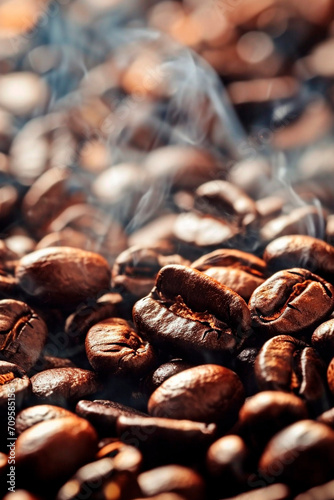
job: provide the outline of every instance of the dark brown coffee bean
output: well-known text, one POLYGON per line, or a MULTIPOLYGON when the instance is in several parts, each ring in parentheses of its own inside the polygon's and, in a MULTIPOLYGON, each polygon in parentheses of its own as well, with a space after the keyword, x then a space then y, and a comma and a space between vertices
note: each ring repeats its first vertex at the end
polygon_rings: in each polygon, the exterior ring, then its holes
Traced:
POLYGON ((304 399, 313 411, 323 411, 328 409, 327 385, 325 378, 325 366, 322 360, 318 356, 315 350, 304 343, 290 336, 282 335, 268 340, 264 345, 259 353, 255 363, 255 372, 258 385, 261 390, 270 390, 290 392, 294 392, 304 399))
POLYGON ((36 372, 57 368, 76 368, 76 366, 70 359, 66 358, 62 358, 54 356, 43 356, 41 357, 40 357, 37 363, 36 363, 32 372, 36 372))
POLYGON ((189 349, 202 354, 206 351, 224 352, 235 349, 240 341, 247 336, 250 328, 250 320, 249 311, 245 302, 240 296, 228 288, 200 272, 183 266, 170 265, 163 268, 158 274, 155 288, 150 296, 140 300, 135 305, 133 311, 134 322, 139 331, 152 342, 182 350, 189 355, 189 349))
POLYGON ((85 343, 87 357, 92 367, 97 371, 118 375, 127 374, 139 375, 149 371, 155 365, 155 355, 152 346, 138 335, 127 321, 120 318, 109 318, 94 325, 88 332, 85 343))
POLYGON ((19 292, 18 280, 13 276, 12 272, 10 272, 0 265, 0 298, 12 298, 18 296, 19 292))
POLYGON ((143 381, 143 390, 149 394, 150 394, 166 380, 172 376, 185 370, 192 367, 192 365, 186 362, 181 359, 175 359, 161 365, 151 374, 148 375, 143 381))
POLYGON ((332 394, 334 395, 334 356, 328 367, 327 374, 327 379, 329 388, 332 394))
POLYGON ((42 485, 46 486, 54 482, 59 483, 73 474, 79 467, 93 458, 97 447, 97 436, 93 427, 87 421, 76 416, 71 416, 42 422, 35 425, 21 434, 16 441, 16 460, 17 468, 24 478, 24 482, 35 487, 33 489, 39 489, 42 485))
POLYGON ((143 417, 148 416, 141 412, 125 405, 113 401, 103 400, 96 400, 92 401, 82 400, 76 404, 76 412, 79 416, 88 420, 96 429, 99 434, 103 436, 107 436, 116 435, 116 422, 119 416, 124 416, 130 417, 135 416, 139 416, 143 417))
POLYGON ((227 499, 228 500, 289 500, 291 497, 290 489, 284 484, 273 484, 275 485, 266 486, 262 488, 249 491, 227 499))
POLYGON ((266 270, 266 264, 263 260, 248 253, 237 250, 225 249, 221 249, 203 256, 193 263, 191 267, 203 272, 216 280, 222 284, 230 288, 240 295, 244 300, 248 301, 254 290, 264 282, 266 270))
POLYGON ((113 465, 116 470, 121 471, 129 471, 137 474, 140 470, 142 466, 143 457, 140 451, 136 447, 127 445, 120 441, 116 439, 101 447, 98 452, 96 456, 97 459, 104 458, 108 457, 113 459, 113 465))
POLYGON ((73 413, 61 407, 54 406, 45 404, 46 405, 40 405, 28 407, 23 410, 17 415, 15 424, 16 434, 19 435, 26 430, 37 424, 41 422, 58 418, 62 418, 71 416, 75 416, 73 413))
POLYGON ((110 269, 108 263, 98 254, 68 247, 51 247, 31 253, 20 260, 16 270, 16 276, 19 280, 19 284, 25 293, 43 302, 57 306, 69 307, 97 294, 103 290, 108 290, 110 283, 110 269))
POLYGON ((214 180, 201 185, 197 189, 195 193, 194 208, 200 212, 205 214, 224 219, 238 226, 245 226, 254 221, 257 215, 256 205, 254 201, 241 189, 227 181, 218 180, 214 180))
POLYGON ((333 473, 334 461, 334 431, 327 426, 323 424, 309 420, 302 420, 287 427, 274 436, 269 442, 264 451, 259 463, 259 468, 260 476, 271 482, 278 479, 297 491, 301 491, 323 483, 331 479, 333 473))
POLYGON ((212 496, 226 496, 245 489, 249 475, 248 470, 248 463, 250 452, 242 438, 236 435, 231 434, 223 437, 213 443, 209 448, 206 455, 206 465, 210 478, 208 482, 212 496))
POLYGON ((15 364, 0 360, 0 415, 5 414, 7 416, 9 399, 13 400, 15 404, 15 408, 18 409, 24 404, 31 394, 31 384, 30 380, 26 374, 25 371, 15 364))
POLYGON ((260 349, 259 347, 250 347, 242 350, 235 359, 235 370, 244 386, 245 390, 246 396, 250 396, 256 393, 258 390, 254 369, 255 361, 260 349))
POLYGON ((319 276, 315 275, 304 269, 294 268, 283 271, 277 272, 256 289, 250 298, 249 305, 252 321, 254 328, 259 328, 268 336, 281 334, 300 335, 305 333, 319 324, 330 315, 334 307, 334 287, 319 276))
POLYGON ((17 364, 27 371, 31 369, 39 357, 46 341, 48 331, 45 323, 28 305, 22 302, 8 299, 0 301, 0 356, 9 362, 17 364))
POLYGON ((281 269, 285 269, 295 267, 299 267, 307 269, 312 272, 321 276, 330 281, 334 278, 334 248, 330 245, 319 239, 310 236, 302 235, 292 235, 290 236, 283 236, 271 242, 265 249, 263 257, 269 268, 276 271, 281 269))
POLYGON ((275 391, 264 391, 257 394, 246 400, 239 413, 239 422, 242 434, 253 448, 263 448, 270 438, 285 427, 299 420, 308 419, 308 413, 306 405, 299 397, 285 392, 275 391))
POLYGON ((148 405, 148 410, 151 415, 164 418, 186 419, 201 422, 219 422, 227 425, 234 421, 244 400, 244 390, 239 378, 233 371, 217 365, 207 364, 188 369, 171 377, 158 387, 151 396, 148 405))
POLYGON ((143 297, 149 294, 154 285, 157 274, 161 268, 169 264, 175 264, 188 265, 190 262, 178 255, 171 255, 165 254, 157 248, 131 247, 120 254, 115 261, 112 271, 113 285, 118 288, 124 289, 139 298, 143 297))
POLYGON ((117 421, 117 433, 121 440, 127 444, 134 446, 142 451, 145 463, 151 465, 157 464, 176 463, 191 464, 196 462, 196 457, 200 456, 208 446, 214 439, 216 432, 216 425, 186 420, 177 420, 170 418, 150 418, 138 416, 120 416, 117 421))
POLYGON ((331 319, 319 325, 314 332, 312 336, 312 344, 322 356, 326 360, 329 362, 334 356, 334 319, 331 319))
POLYGON ((38 401, 56 405, 65 406, 70 403, 76 402, 81 399, 93 394, 99 389, 99 383, 96 374, 91 371, 78 368, 56 368, 38 373, 31 378, 32 390, 34 395, 38 401))
POLYGON ((168 465, 156 468, 146 472, 144 472, 138 476, 138 482, 143 495, 147 497, 160 494, 161 493, 176 493, 181 495, 186 500, 204 500, 205 496, 205 487, 204 482, 201 476, 193 470, 179 465, 168 465))

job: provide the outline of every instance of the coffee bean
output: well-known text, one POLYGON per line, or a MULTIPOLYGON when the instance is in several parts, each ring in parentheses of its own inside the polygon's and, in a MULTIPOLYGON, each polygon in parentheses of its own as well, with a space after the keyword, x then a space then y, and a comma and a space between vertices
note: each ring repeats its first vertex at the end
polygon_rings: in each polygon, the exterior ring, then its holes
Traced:
POLYGON ((276 484, 268 486, 258 489, 252 490, 230 498, 226 500, 288 500, 291 498, 290 489, 284 484, 276 484))
POLYGON ((26 304, 22 302, 8 299, 8 300, 0 300, 0 356, 7 361, 17 364, 27 371, 32 368, 40 355, 46 341, 47 335, 47 327, 43 320, 26 304))
POLYGON ((152 373, 145 377, 142 384, 144 391, 150 394, 166 380, 172 376, 185 370, 192 367, 192 365, 186 362, 181 359, 175 359, 161 365, 152 373))
POLYGON ((35 397, 38 401, 54 405, 66 406, 69 404, 74 403, 83 398, 96 393, 99 388, 99 383, 96 375, 94 372, 78 368, 55 368, 38 373, 31 378, 32 390, 35 397))
POLYGON ((251 296, 249 303, 253 327, 261 329, 268 336, 283 334, 298 335, 305 333, 325 320, 331 313, 334 307, 334 287, 320 277, 304 269, 294 268, 288 270, 277 272, 256 289, 251 296))
POLYGON ((34 490, 47 487, 51 483, 55 482, 59 484, 74 473, 79 467, 93 458, 97 445, 97 436, 93 427, 86 421, 76 416, 72 416, 41 422, 23 432, 16 441, 16 461, 18 472, 22 473, 22 483, 33 486, 34 490))
POLYGON ((334 395, 334 358, 333 358, 328 367, 327 374, 327 379, 329 388, 333 395, 334 395))
POLYGON ((94 370, 117 375, 126 374, 138 375, 147 372, 154 366, 155 360, 155 355, 152 346, 146 341, 139 336, 127 321, 120 318, 109 318, 96 324, 89 330, 85 341, 87 357, 94 370))
POLYGON ((254 369, 255 361, 260 349, 259 347, 249 347, 242 350, 235 359, 234 364, 234 368, 244 386, 245 390, 246 396, 250 396, 256 393, 258 390, 254 369))
POLYGON ((205 487, 203 479, 198 473, 191 469, 178 465, 167 465, 165 466, 159 467, 143 473, 138 476, 138 482, 143 495, 146 497, 157 495, 161 493, 176 493, 181 495, 186 500, 204 500, 205 496, 205 487))
POLYGON ((208 364, 188 369, 171 377, 160 385, 151 396, 148 405, 148 410, 150 414, 156 417, 194 420, 200 422, 219 422, 226 426, 234 422, 244 399, 244 390, 239 378, 232 370, 216 365, 208 364))
POLYGON ((332 407, 332 408, 326 411, 317 417, 317 421, 318 421, 321 423, 323 423, 329 426, 334 430, 334 407, 332 407))
POLYGON ((200 272, 186 267, 173 265, 164 267, 157 276, 156 286, 151 295, 137 302, 133 309, 134 322, 139 332, 153 342, 171 347, 189 354, 189 350, 193 350, 204 356, 205 351, 214 351, 221 353, 234 350, 237 346, 248 334, 250 327, 250 318, 247 306, 243 299, 236 293, 200 272))
POLYGON ((8 411, 9 394, 15 394, 15 408, 18 409, 22 407, 29 397, 31 393, 31 384, 30 380, 26 374, 25 371, 15 364, 0 360, 0 415, 7 415, 8 411))
POLYGON ((312 335, 312 344, 317 350, 325 360, 330 361, 334 356, 334 319, 331 319, 318 326, 312 335))
POLYGON ((294 500, 332 500, 333 496, 334 484, 334 480, 319 486, 317 486, 313 488, 298 495, 294 500))
POLYGON ((107 262, 98 254, 68 247, 52 247, 33 252, 20 260, 16 270, 16 276, 22 289, 27 295, 46 303, 56 306, 71 307, 88 298, 93 297, 100 292, 109 288, 110 284, 110 270, 107 262))
POLYGON ((264 345, 259 353, 255 363, 255 372, 258 385, 261 390, 272 390, 289 392, 293 392, 302 397, 313 411, 319 412, 324 411, 329 408, 329 404, 327 392, 327 386, 325 378, 325 366, 323 362, 319 357, 314 349, 308 346, 304 343, 290 336, 284 335, 280 335, 268 340, 264 345))
POLYGON ((9 494, 5 496, 4 495, 3 500, 39 500, 39 498, 27 491, 23 490, 19 489, 21 490, 16 490, 16 491, 12 493, 7 493, 9 494))
POLYGON ((99 434, 103 436, 107 436, 116 435, 116 422, 119 416, 124 416, 130 417, 133 416, 141 416, 143 417, 148 416, 141 412, 125 405, 113 401, 103 400, 96 400, 92 401, 82 400, 76 404, 76 412, 79 416, 88 420, 96 429, 99 434))
POLYGON ((73 413, 61 407, 60 407, 45 404, 43 405, 32 406, 24 409, 17 415, 15 423, 16 434, 19 435, 26 430, 37 424, 41 422, 50 420, 55 419, 73 416, 75 415, 73 413))
POLYGON ((260 476, 270 482, 279 480, 290 486, 295 491, 302 491, 327 481, 332 478, 334 463, 334 431, 325 425, 311 420, 303 420, 293 424, 279 432, 269 442, 264 451, 259 463, 259 468, 260 476))

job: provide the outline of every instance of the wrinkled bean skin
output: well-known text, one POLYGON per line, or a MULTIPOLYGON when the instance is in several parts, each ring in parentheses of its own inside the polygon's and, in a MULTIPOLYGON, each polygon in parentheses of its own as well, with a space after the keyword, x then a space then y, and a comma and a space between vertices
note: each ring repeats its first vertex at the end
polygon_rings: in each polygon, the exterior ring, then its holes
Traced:
POLYGON ((227 426, 236 419, 237 414, 244 400, 244 390, 239 378, 233 371, 217 365, 207 364, 188 369, 173 376, 161 384, 151 396, 148 403, 148 410, 150 414, 156 417, 194 420, 200 422, 218 422, 227 426))
POLYGON ((44 404, 46 405, 39 405, 26 408, 17 415, 15 424, 16 434, 19 435, 26 430, 37 424, 41 422, 50 420, 55 419, 73 416, 75 415, 73 413, 61 407, 50 405, 44 404))
POLYGON ((316 329, 312 335, 312 344, 322 356, 325 360, 330 361, 334 356, 334 319, 331 319, 321 324, 321 325, 316 329))
POLYGON ((33 252, 20 260, 16 269, 16 276, 20 286, 25 293, 37 300, 57 306, 71 307, 90 297, 94 297, 103 290, 108 290, 110 285, 111 273, 109 266, 104 258, 95 253, 68 247, 51 247, 33 252))
POLYGON ((0 356, 6 360, 17 364, 27 371, 31 369, 39 357, 46 341, 47 333, 47 327, 43 320, 26 304, 22 302, 8 299, 0 301, 0 356))
POLYGON ((127 321, 120 318, 109 318, 94 325, 88 332, 85 343, 87 357, 91 365, 96 371, 118 375, 129 373, 135 375, 143 374, 151 369, 155 363, 155 355, 152 346, 138 335, 127 321))
POLYGON ((24 404, 31 394, 31 382, 25 371, 15 364, 0 360, 0 416, 8 414, 8 393, 15 393, 15 406, 17 410, 24 404))
POLYGON ((134 322, 139 332, 151 341, 161 345, 167 344, 177 349, 184 350, 191 349, 201 353, 208 351, 223 352, 227 350, 234 350, 237 346, 248 334, 250 327, 250 315, 246 304, 242 298, 236 293, 200 272, 186 267, 170 265, 163 268, 158 274, 155 287, 149 296, 137 302, 133 309, 134 322))
POLYGON ((295 267, 299 267, 307 269, 312 272, 319 275, 332 282, 334 275, 334 247, 319 239, 304 235, 290 235, 288 236, 283 236, 275 240, 268 244, 264 251, 263 258, 266 261, 269 268, 274 271, 295 267))
POLYGON ((282 430, 271 439, 265 449, 259 463, 260 478, 262 476, 271 481, 278 479, 288 485, 294 490, 300 491, 325 482, 332 478, 334 463, 334 431, 325 425, 311 420, 302 420, 282 430))
POLYGON ((257 382, 260 390, 270 390, 292 392, 297 394, 304 399, 312 410, 318 412, 324 411, 329 408, 327 386, 325 376, 325 367, 324 363, 313 348, 302 342, 290 336, 285 335, 281 335, 268 340, 264 345, 257 356, 255 364, 255 373, 257 382))
POLYGON ((328 282, 304 269, 294 268, 275 273, 254 291, 249 302, 253 327, 261 329, 268 336, 283 334, 295 335, 297 336, 307 332, 311 328, 316 326, 330 315, 334 307, 334 287, 328 282))

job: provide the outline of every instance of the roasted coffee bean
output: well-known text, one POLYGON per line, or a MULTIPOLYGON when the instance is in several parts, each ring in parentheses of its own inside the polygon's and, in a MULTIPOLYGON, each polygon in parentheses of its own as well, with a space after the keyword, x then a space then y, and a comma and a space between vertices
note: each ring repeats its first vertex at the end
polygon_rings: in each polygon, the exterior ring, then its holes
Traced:
POLYGON ((186 500, 204 500, 205 496, 205 487, 203 479, 198 473, 191 469, 178 465, 167 465, 144 472, 138 476, 138 482, 143 495, 146 497, 157 495, 161 493, 176 493, 181 495, 186 500))
POLYGON ((79 416, 88 420, 96 429, 100 436, 109 436, 116 435, 116 422, 119 416, 126 416, 130 417, 135 416, 141 416, 143 417, 148 416, 141 412, 125 405, 113 401, 103 400, 96 400, 92 401, 82 400, 76 404, 76 412, 79 416))
POLYGON ((202 213, 225 219, 239 226, 245 226, 254 221, 257 215, 256 204, 244 191, 233 184, 229 182, 220 180, 214 180, 201 185, 197 189, 195 193, 194 208, 202 213))
POLYGON ((4 414, 7 415, 9 402, 9 398, 14 401, 13 406, 17 409, 21 408, 23 404, 27 401, 31 393, 31 383, 29 378, 26 374, 25 371, 15 364, 0 360, 0 415, 4 414))
POLYGON ((291 424, 299 420, 308 419, 308 413, 306 405, 299 397, 285 392, 275 391, 263 391, 249 398, 240 409, 239 416, 240 431, 252 448, 253 449, 263 448, 270 438, 279 431, 291 424))
POLYGON ((303 420, 293 424, 279 432, 270 440, 261 457, 259 464, 259 476, 270 482, 277 480, 281 481, 290 486, 295 491, 301 491, 323 483, 331 479, 333 474, 334 460, 334 431, 325 425, 311 420, 303 420))
POLYGON ((327 379, 329 388, 332 394, 334 395, 334 356, 328 367, 327 374, 327 379))
POLYGON ((78 368, 55 368, 38 373, 31 378, 32 390, 35 397, 38 401, 53 405, 67 406, 67 404, 75 403, 80 399, 84 398, 97 392, 99 388, 99 383, 96 374, 91 371, 78 368))
POLYGON ((249 303, 253 327, 261 329, 268 336, 286 334, 299 336, 306 333, 312 328, 318 325, 330 315, 334 307, 334 287, 319 276, 315 275, 304 269, 294 268, 283 271, 277 272, 256 289, 251 296, 249 303))
POLYGON ((143 381, 143 390, 149 394, 150 394, 166 380, 172 376, 185 370, 192 367, 192 365, 186 362, 181 359, 175 359, 161 365, 152 373, 145 377, 143 381))
POLYGON ((331 319, 321 324, 317 329, 316 329, 312 335, 312 344, 325 360, 330 361, 334 356, 334 319, 331 319))
POLYGON ((33 374, 41 371, 46 370, 57 368, 76 368, 76 366, 70 359, 66 358, 62 358, 54 356, 47 356, 47 355, 39 358, 33 369, 30 373, 30 374, 34 373, 33 374))
POLYGON ((74 416, 73 413, 61 407, 54 406, 45 404, 46 405, 42 405, 32 406, 24 409, 16 416, 15 426, 16 434, 19 435, 26 430, 39 423, 44 421, 72 416, 74 416))
MULTIPOLYGON (((259 489, 252 490, 227 499, 228 500, 290 500, 291 496, 290 489, 284 484, 273 484, 275 485, 266 486, 259 489)), ((261 482, 260 480, 256 486, 258 486, 261 482)))
POLYGON ((205 351, 214 351, 221 353, 234 350, 238 345, 248 334, 250 327, 250 318, 247 306, 243 299, 233 291, 200 272, 186 267, 171 265, 163 268, 158 274, 155 287, 149 296, 137 302, 133 309, 134 322, 139 332, 151 341, 162 345, 166 345, 189 354, 189 350, 196 351, 204 356, 205 351))
POLYGON ((208 364, 191 368, 173 376, 161 384, 151 396, 148 405, 148 410, 150 414, 156 417, 194 420, 200 422, 218 422, 227 426, 233 423, 244 400, 244 390, 239 378, 235 373, 227 368, 216 365, 208 364))
POLYGON ((19 288, 17 279, 13 276, 12 272, 10 272, 0 265, 0 298, 12 298, 18 296, 19 292, 19 288))
POLYGON ((71 416, 42 422, 35 425, 21 434, 16 441, 16 461, 18 476, 23 485, 32 486, 34 491, 47 487, 54 482, 60 484, 74 473, 79 467, 93 458, 97 447, 97 436, 93 427, 87 421, 76 416, 71 416))
POLYGON ((113 440, 100 448, 96 456, 97 459, 108 457, 113 459, 113 464, 115 469, 119 471, 129 471, 133 473, 137 473, 141 470, 143 458, 141 453, 136 447, 124 444, 124 443, 118 440, 113 440))
POLYGON ((143 297, 149 294, 154 285, 156 276, 160 269, 165 266, 171 264, 175 264, 188 265, 190 262, 178 255, 169 255, 156 248, 131 247, 123 252, 116 258, 112 271, 112 279, 113 285, 117 288, 124 289, 139 298, 143 297))
POLYGON ((334 484, 334 480, 319 486, 317 486, 313 488, 298 495, 294 500, 332 500, 333 498, 334 484))
POLYGON ((210 484, 212 493, 217 494, 218 491, 222 495, 232 494, 246 487, 248 476, 248 463, 250 452, 242 438, 236 435, 231 434, 221 438, 213 443, 209 448, 206 455, 206 466, 210 476, 210 484), (214 481, 212 486, 211 481, 214 481))
POLYGON ((201 455, 207 447, 214 439, 216 432, 216 425, 186 420, 177 420, 170 418, 158 418, 135 416, 124 416, 119 417, 117 421, 117 433, 121 440, 127 444, 134 446, 142 451, 145 463, 151 466, 155 464, 178 463, 191 464, 196 461, 195 457, 201 455))
POLYGON ((3 497, 3 500, 40 500, 40 498, 25 490, 23 490, 19 489, 21 490, 16 490, 16 491, 12 493, 8 493, 7 495, 3 497))
POLYGON ((26 304, 22 302, 8 299, 8 300, 0 300, 0 356, 9 362, 17 364, 27 371, 31 369, 39 357, 46 341, 47 335, 47 327, 43 320, 26 304))
POLYGON ((234 368, 239 377, 242 382, 245 389, 246 396, 250 396, 256 393, 258 389, 255 374, 255 368, 254 370, 255 361, 260 349, 259 347, 250 347, 242 350, 235 359, 234 364, 234 368))
POLYGON ((264 252, 263 258, 270 269, 275 271, 295 267, 299 267, 307 269, 312 272, 321 276, 332 282, 334 275, 334 247, 319 239, 310 236, 302 235, 290 235, 288 236, 283 236, 275 240, 268 244, 264 252))
POLYGON ((331 408, 323 413, 317 417, 317 421, 318 421, 321 423, 323 423, 329 426, 334 430, 334 408, 331 408))
POLYGON ((244 300, 248 301, 254 290, 264 282, 266 273, 266 263, 261 259, 243 251, 227 249, 221 249, 203 256, 193 263, 191 267, 203 272, 216 280, 222 284, 230 288, 240 295, 244 300))
POLYGON ((90 297, 94 297, 103 290, 108 290, 110 283, 110 276, 111 272, 108 263, 98 254, 68 247, 51 247, 30 253, 21 259, 16 269, 16 276, 22 289, 27 295, 46 303, 56 306, 71 307, 90 297))
POLYGON ((308 346, 304 343, 290 336, 285 335, 281 335, 268 340, 264 345, 258 355, 255 364, 255 372, 258 385, 261 390, 270 390, 292 392, 297 394, 304 399, 311 409, 317 412, 327 410, 329 406, 325 376, 325 365, 313 348, 308 346))
POLYGON ((127 321, 120 318, 109 318, 94 325, 88 332, 85 343, 87 357, 92 367, 97 371, 118 375, 127 374, 139 375, 149 371, 155 365, 155 355, 152 347, 149 342, 142 339, 135 331, 127 321))

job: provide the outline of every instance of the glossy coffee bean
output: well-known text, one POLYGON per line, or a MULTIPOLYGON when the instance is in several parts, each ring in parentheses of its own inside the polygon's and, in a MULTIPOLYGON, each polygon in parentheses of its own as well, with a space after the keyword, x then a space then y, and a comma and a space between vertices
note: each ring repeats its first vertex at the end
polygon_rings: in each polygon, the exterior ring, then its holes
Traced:
POLYGON ((290 336, 284 335, 280 335, 268 340, 264 345, 258 355, 255 364, 255 372, 258 385, 261 390, 270 390, 290 392, 295 393, 305 400, 305 401, 313 411, 320 412, 324 411, 329 408, 329 405, 325 375, 325 367, 324 363, 313 348, 308 346, 304 343, 290 336))
POLYGON ((289 426, 281 431, 272 438, 267 445, 261 457, 259 464, 259 469, 260 475, 270 481, 280 480, 290 486, 294 491, 301 491, 323 483, 331 479, 333 473, 334 461, 334 431, 325 425, 311 420, 303 420, 289 426))
POLYGON ((46 341, 47 335, 47 327, 43 320, 26 304, 22 302, 8 299, 0 301, 0 352, 3 358, 8 361, 17 364, 27 371, 31 369, 39 357, 46 341))
POLYGON ((126 444, 122 442, 117 439, 113 440, 107 438, 110 442, 102 446, 99 450, 96 456, 97 459, 104 458, 108 457, 113 459, 113 465, 115 470, 122 471, 128 471, 136 474, 140 471, 142 467, 143 457, 141 453, 138 448, 126 444))
POLYGON ((173 265, 164 267, 158 274, 155 287, 151 295, 137 302, 133 309, 133 317, 137 329, 151 341, 161 345, 170 346, 174 349, 186 352, 192 350, 202 354, 206 351, 214 351, 220 353, 234 350, 243 338, 247 336, 250 328, 250 318, 247 306, 243 299, 236 293, 200 272, 186 267, 173 265))
POLYGON ((113 401, 103 400, 96 400, 92 401, 86 400, 80 400, 76 406, 76 412, 79 416, 88 420, 96 429, 99 434, 103 436, 109 436, 116 435, 116 424, 118 417, 123 416, 131 417, 134 416, 141 416, 143 417, 148 416, 141 412, 125 405, 113 401))
POLYGON ((310 236, 302 235, 290 235, 288 236, 283 236, 275 240, 268 244, 264 252, 263 259, 266 261, 269 268, 275 271, 295 267, 299 267, 307 269, 312 272, 321 276, 332 282, 334 275, 334 247, 319 239, 310 236))
POLYGON ((25 371, 15 364, 0 360, 0 415, 7 415, 8 409, 9 398, 15 402, 15 408, 18 409, 22 407, 29 397, 31 393, 31 383, 29 378, 26 374, 25 371))
POLYGON ((99 389, 99 383, 96 374, 91 371, 78 368, 56 368, 38 373, 31 378, 32 391, 36 399, 40 402, 47 403, 53 405, 67 406, 69 404, 77 402, 78 400, 93 394, 99 389))
POLYGON ((27 295, 46 303, 56 306, 71 307, 88 298, 95 296, 103 290, 108 290, 110 285, 110 269, 107 261, 98 254, 68 247, 49 247, 29 254, 21 259, 16 269, 16 276, 22 289, 27 295))
POLYGON ((224 367, 208 364, 191 368, 173 376, 161 384, 151 396, 148 405, 148 410, 151 415, 164 418, 186 419, 201 422, 218 422, 227 426, 235 420, 244 399, 244 390, 239 378, 234 372, 224 367))
POLYGON ((312 335, 312 344, 325 360, 329 362, 334 356, 334 319, 329 319, 331 320, 326 321, 316 328, 312 335))
POLYGON ((92 326, 88 332, 85 342, 87 357, 91 365, 96 371, 118 375, 127 374, 139 375, 149 371, 155 365, 155 355, 152 347, 148 341, 142 339, 135 331, 127 321, 120 318, 109 318, 92 326))
POLYGON ((71 416, 42 422, 23 432, 16 441, 16 461, 18 472, 22 474, 22 483, 32 485, 36 489, 54 482, 58 483, 72 475, 79 467, 94 457, 97 445, 97 436, 93 427, 86 421, 76 416, 71 416))
POLYGON ((334 287, 319 276, 315 275, 304 269, 294 268, 275 273, 254 291, 249 302, 253 327, 261 329, 268 336, 283 334, 295 335, 297 336, 307 332, 329 317, 334 307, 334 287))
POLYGON ((148 375, 143 379, 142 383, 143 389, 146 393, 150 394, 166 380, 172 376, 185 370, 192 367, 192 365, 186 362, 181 359, 175 359, 161 365, 152 373, 148 375))
POLYGON ((263 448, 270 438, 279 431, 285 427, 299 420, 308 419, 308 412, 305 403, 298 397, 293 394, 277 391, 263 391, 247 399, 239 413, 239 421, 241 433, 253 448, 263 448))
POLYGON ((155 468, 143 473, 138 476, 138 482, 143 495, 146 497, 157 495, 161 493, 176 493, 181 495, 186 500, 204 500, 205 496, 205 487, 203 479, 198 473, 191 469, 178 465, 166 465, 166 466, 155 468))
POLYGON ((22 410, 18 414, 16 418, 15 425, 16 434, 19 435, 26 430, 37 424, 41 422, 50 420, 55 419, 73 416, 75 415, 73 413, 61 407, 44 404, 45 405, 38 405, 29 407, 22 410))

